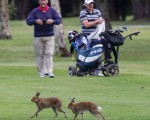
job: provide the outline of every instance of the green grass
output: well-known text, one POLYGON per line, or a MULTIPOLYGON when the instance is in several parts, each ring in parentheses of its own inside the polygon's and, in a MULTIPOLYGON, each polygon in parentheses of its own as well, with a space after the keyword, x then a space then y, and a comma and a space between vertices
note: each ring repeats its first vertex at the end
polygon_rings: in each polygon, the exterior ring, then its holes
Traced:
MULTIPOLYGON (((37 91, 41 91, 41 97, 46 97, 57 96, 61 98, 63 102, 63 109, 67 112, 68 116, 67 120, 72 120, 74 116, 72 112, 66 107, 70 101, 69 97, 75 97, 77 101, 94 101, 102 107, 102 112, 107 120, 149 120, 150 116, 150 97, 149 93, 150 89, 150 55, 149 34, 150 28, 137 28, 131 27, 125 34, 136 31, 140 31, 142 33, 138 36, 135 36, 131 42, 128 38, 125 42, 124 45, 120 47, 119 63, 120 73, 118 77, 96 77, 92 76, 80 77, 72 77, 68 76, 67 72, 68 66, 75 65, 75 61, 72 61, 71 58, 64 58, 57 56, 54 57, 54 72, 56 76, 54 79, 44 78, 40 79, 37 74, 33 49, 33 28, 26 25, 25 21, 11 21, 11 31, 13 36, 13 40, 0 40, 0 109, 0 120, 28 120, 31 115, 37 110, 35 104, 30 101, 32 97, 37 91)), ((78 18, 64 18, 63 21, 67 45, 69 46, 67 39, 67 31, 72 29, 80 31, 80 24, 78 18)), ((50 109, 45 109, 39 114, 38 118, 33 118, 39 120, 55 120, 53 111, 50 109)), ((112 23, 114 28, 124 25, 132 25, 130 21, 127 23, 112 23)), ((96 119, 90 113, 85 113, 85 120, 91 120, 96 119)), ((59 113, 59 116, 55 119, 59 120, 63 120, 65 116, 61 113, 59 113)), ((77 120, 82 120, 81 116, 78 116, 77 120)), ((149 25, 149 23, 141 23, 144 24, 149 25)), ((140 25, 140 22, 136 24, 140 25)))

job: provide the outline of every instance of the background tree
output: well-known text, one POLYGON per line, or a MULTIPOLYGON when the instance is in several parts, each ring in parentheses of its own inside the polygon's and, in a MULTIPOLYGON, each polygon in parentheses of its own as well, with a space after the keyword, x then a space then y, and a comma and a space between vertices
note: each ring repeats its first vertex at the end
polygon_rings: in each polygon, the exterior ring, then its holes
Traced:
POLYGON ((132 5, 134 17, 134 20, 149 19, 150 19, 150 0, 130 0, 132 1, 132 5))
POLYGON ((61 11, 63 17, 68 17, 79 16, 79 14, 81 10, 83 5, 81 4, 83 3, 82 0, 68 0, 70 1, 66 0, 58 0, 60 1, 61 11))
POLYGON ((117 3, 118 0, 107 0, 108 4, 109 13, 111 13, 109 15, 111 20, 115 21, 120 19, 119 18, 117 7, 118 6, 117 3))
POLYGON ((14 13, 10 15, 13 15, 12 19, 18 19, 16 20, 20 19, 19 20, 25 19, 31 10, 39 5, 38 1, 40 0, 9 0, 9 4, 11 7, 11 8, 9 9, 11 13, 13 10, 14 13), (14 6, 12 6, 10 5, 14 4, 14 6))
POLYGON ((16 9, 15 10, 15 14, 14 19, 25 19, 29 13, 31 9, 32 4, 32 0, 10 0, 13 2, 14 1, 16 9))
POLYGON ((107 0, 95 0, 95 2, 96 8, 97 8, 101 11, 102 15, 105 20, 106 25, 106 29, 111 29, 112 28, 109 15, 108 5, 107 0))
MULTIPOLYGON (((126 21, 126 16, 131 15, 133 15, 135 20, 142 19, 150 19, 150 0, 95 0, 96 4, 96 7, 103 10, 103 4, 104 2, 107 3, 106 12, 108 8, 109 13, 109 17, 111 21, 122 20, 126 21)), ((83 4, 84 0, 59 0, 60 4, 62 17, 70 17, 79 16, 79 14, 82 8, 83 8, 83 4)), ((23 19, 27 17, 27 15, 31 10, 39 5, 38 2, 38 0, 9 0, 9 3, 11 3, 11 1, 14 1, 15 5, 15 10, 14 17, 11 18, 18 19, 23 19)), ((12 8, 11 11, 12 13, 12 8)))
POLYGON ((11 39, 12 37, 10 32, 9 17, 8 4, 8 0, 0 0, 0 38, 3 39, 11 39))
POLYGON ((111 21, 116 21, 120 20, 125 21, 127 16, 127 15, 131 14, 131 0, 107 0, 108 2, 108 7, 109 11, 110 15, 109 13, 111 21))
MULTIPOLYGON (((55 40, 56 44, 56 48, 55 46, 56 50, 55 48, 56 52, 56 54, 60 53, 60 50, 62 52, 61 56, 66 56, 66 57, 70 56, 70 54, 67 49, 67 46, 65 42, 64 35, 63 24, 62 23, 58 25, 56 25, 54 26, 54 30, 55 36, 56 42, 55 40)), ((51 7, 53 7, 59 14, 61 17, 61 13, 60 4, 59 0, 50 0, 51 7)))

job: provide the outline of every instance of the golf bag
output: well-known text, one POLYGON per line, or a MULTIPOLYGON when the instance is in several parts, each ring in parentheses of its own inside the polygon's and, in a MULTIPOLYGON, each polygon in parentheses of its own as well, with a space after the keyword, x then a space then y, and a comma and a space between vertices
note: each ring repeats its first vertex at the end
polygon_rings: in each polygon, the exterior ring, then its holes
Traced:
POLYGON ((77 52, 76 61, 76 67, 72 66, 69 67, 68 71, 69 75, 75 75, 79 76, 90 75, 98 75, 94 72, 98 70, 100 71, 101 70, 104 76, 117 76, 119 73, 118 59, 119 47, 124 44, 124 40, 128 37, 130 37, 131 40, 131 36, 140 34, 137 32, 130 34, 125 37, 122 36, 121 32, 122 32, 128 29, 125 26, 124 28, 116 30, 107 30, 99 34, 99 36, 100 40, 89 40, 87 36, 84 34, 78 34, 78 32, 76 31, 71 31, 68 33, 68 37, 69 41, 71 44, 71 50, 75 50, 77 52), (102 55, 104 55, 103 59, 102 60, 102 55), (69 36, 72 35, 72 38, 69 36), (113 54, 113 58, 112 60, 112 56, 113 54))

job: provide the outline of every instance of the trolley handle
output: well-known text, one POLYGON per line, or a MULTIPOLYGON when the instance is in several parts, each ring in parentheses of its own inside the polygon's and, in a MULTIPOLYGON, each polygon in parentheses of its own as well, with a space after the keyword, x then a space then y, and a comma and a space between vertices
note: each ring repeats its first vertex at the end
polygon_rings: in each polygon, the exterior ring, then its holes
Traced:
POLYGON ((132 36, 136 35, 134 36, 136 36, 141 32, 137 31, 139 32, 135 32, 128 35, 124 37, 125 40, 128 36, 130 39, 131 40, 132 40, 132 36))

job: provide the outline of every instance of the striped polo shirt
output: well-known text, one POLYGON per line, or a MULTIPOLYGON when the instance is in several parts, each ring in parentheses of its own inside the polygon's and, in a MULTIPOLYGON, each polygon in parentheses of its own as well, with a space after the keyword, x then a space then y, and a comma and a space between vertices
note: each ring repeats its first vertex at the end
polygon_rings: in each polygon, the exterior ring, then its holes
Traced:
POLYGON ((101 12, 97 9, 93 9, 93 13, 88 12, 86 9, 83 9, 80 13, 80 17, 79 15, 82 29, 82 33, 84 33, 88 35, 92 32, 94 32, 96 29, 97 25, 94 26, 89 28, 85 28, 82 22, 84 20, 88 20, 88 22, 93 21, 102 17, 101 12))

